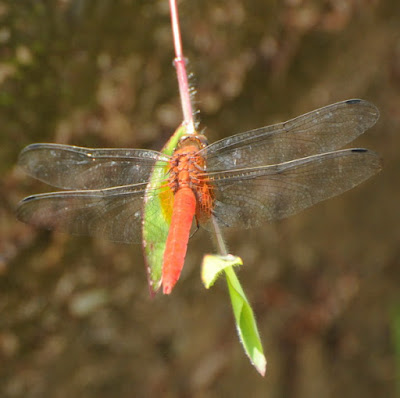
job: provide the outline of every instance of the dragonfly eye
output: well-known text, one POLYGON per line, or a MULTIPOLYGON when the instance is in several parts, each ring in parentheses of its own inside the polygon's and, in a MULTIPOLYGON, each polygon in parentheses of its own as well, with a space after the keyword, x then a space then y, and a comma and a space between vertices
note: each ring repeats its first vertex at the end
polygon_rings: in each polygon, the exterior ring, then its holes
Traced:
POLYGON ((195 137, 200 141, 201 145, 201 147, 204 147, 208 145, 208 141, 205 135, 200 134, 195 137))

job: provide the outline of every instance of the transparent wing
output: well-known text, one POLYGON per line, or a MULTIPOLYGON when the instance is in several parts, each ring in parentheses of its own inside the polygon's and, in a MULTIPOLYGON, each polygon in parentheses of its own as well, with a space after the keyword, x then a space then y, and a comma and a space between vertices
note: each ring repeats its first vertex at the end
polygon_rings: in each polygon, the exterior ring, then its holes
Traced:
POLYGON ((58 192, 29 196, 21 201, 17 210, 18 219, 29 224, 47 229, 81 235, 91 235, 100 236, 115 242, 136 243, 141 242, 142 214, 146 183, 101 190, 73 191, 58 192))
POLYGON ((32 144, 23 149, 19 157, 19 164, 27 174, 50 185, 65 189, 100 189, 147 182, 155 162, 160 160, 168 162, 168 157, 156 151, 137 149, 93 149, 66 145, 50 144, 32 144))
POLYGON ((364 100, 355 99, 341 102, 318 109, 283 123, 265 127, 232 136, 213 143, 203 150, 207 158, 207 170, 216 171, 276 164, 325 152, 332 151, 343 146, 352 141, 366 130, 375 124, 379 116, 379 111, 374 105, 364 100))
POLYGON ((219 223, 223 227, 235 227, 248 228, 258 226, 265 222, 284 218, 297 213, 321 201, 340 194, 354 187, 381 170, 381 161, 376 153, 363 149, 347 149, 308 157, 276 165, 236 170, 228 172, 223 172, 210 173, 209 177, 215 189, 215 205, 213 213, 219 223))

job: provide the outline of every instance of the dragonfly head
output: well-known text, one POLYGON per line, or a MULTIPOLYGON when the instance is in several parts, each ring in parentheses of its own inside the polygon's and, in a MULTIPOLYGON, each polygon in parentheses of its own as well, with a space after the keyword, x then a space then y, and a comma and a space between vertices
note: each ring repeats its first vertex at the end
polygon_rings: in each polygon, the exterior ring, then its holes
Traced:
POLYGON ((191 145, 197 146, 199 150, 207 146, 208 145, 208 141, 206 137, 205 136, 200 134, 195 134, 197 135, 186 135, 182 136, 178 144, 178 149, 181 148, 191 145))

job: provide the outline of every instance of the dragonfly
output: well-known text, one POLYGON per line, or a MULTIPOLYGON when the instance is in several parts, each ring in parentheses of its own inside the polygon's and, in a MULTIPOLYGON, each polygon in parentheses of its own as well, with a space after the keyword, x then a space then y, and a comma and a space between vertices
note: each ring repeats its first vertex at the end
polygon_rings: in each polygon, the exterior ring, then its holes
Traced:
POLYGON ((220 228, 249 228, 262 226, 264 223, 289 217, 319 202, 340 194, 355 187, 381 170, 381 158, 374 152, 363 148, 337 149, 346 145, 375 124, 379 117, 379 110, 372 104, 362 99, 351 99, 326 106, 297 117, 286 122, 263 127, 228 137, 208 145, 203 135, 183 136, 172 156, 148 149, 98 149, 46 143, 32 144, 23 149, 19 157, 19 164, 30 176, 65 191, 32 195, 22 200, 17 209, 17 219, 34 226, 76 234, 98 235, 115 242, 140 243, 142 239, 143 209, 145 198, 171 192, 167 197, 173 210, 162 266, 163 293, 169 294, 179 278, 184 262, 193 221, 208 230, 212 218, 220 228), (163 167, 163 176, 157 189, 150 189, 148 184, 155 167, 163 167))

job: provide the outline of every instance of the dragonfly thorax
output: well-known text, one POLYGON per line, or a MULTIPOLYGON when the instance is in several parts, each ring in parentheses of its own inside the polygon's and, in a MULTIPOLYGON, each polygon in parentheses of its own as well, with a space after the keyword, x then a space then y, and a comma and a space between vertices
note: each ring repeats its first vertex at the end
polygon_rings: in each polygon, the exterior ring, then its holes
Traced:
POLYGON ((203 174, 205 159, 198 153, 198 149, 194 146, 187 146, 176 150, 170 161, 169 181, 169 186, 175 194, 180 188, 188 187, 196 191, 196 187, 199 183, 203 174))
POLYGON ((209 181, 204 171, 205 169, 205 159, 199 152, 200 148, 196 145, 187 145, 176 150, 170 161, 170 166, 168 184, 174 194, 179 190, 183 188, 190 188, 195 194, 197 202, 197 206, 196 215, 198 219, 210 216, 213 202, 209 181))

